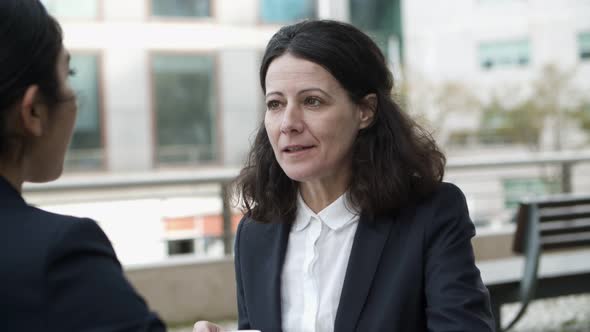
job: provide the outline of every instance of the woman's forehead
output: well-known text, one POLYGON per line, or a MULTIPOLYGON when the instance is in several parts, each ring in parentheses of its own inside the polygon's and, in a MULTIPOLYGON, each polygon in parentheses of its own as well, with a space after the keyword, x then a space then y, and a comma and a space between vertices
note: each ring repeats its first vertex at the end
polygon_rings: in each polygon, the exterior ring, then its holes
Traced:
POLYGON ((266 87, 269 92, 274 89, 292 87, 305 88, 309 88, 309 85, 317 85, 326 88, 334 87, 339 84, 334 77, 324 68, 320 65, 311 61, 286 54, 272 61, 267 72, 266 79, 266 87))

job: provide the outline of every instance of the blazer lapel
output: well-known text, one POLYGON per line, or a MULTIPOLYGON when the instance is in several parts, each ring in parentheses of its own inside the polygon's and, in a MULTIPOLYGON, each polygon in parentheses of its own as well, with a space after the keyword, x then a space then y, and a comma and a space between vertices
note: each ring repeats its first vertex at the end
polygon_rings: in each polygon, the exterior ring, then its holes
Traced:
MULTIPOLYGON (((264 317, 264 328, 274 331, 279 331, 282 325, 281 314, 281 276, 291 224, 274 222, 270 224, 262 225, 257 225, 266 228, 264 237, 250 237, 249 242, 253 244, 252 253, 260 253, 257 255, 268 255, 268 259, 262 259, 248 260, 251 265, 246 268, 256 275, 251 279, 256 285, 252 288, 251 294, 257 294, 254 305, 250 307, 256 311, 255 317, 264 317)), ((257 235, 253 231, 252 236, 257 235)))
POLYGON ((351 251, 339 304, 335 321, 334 331, 354 331, 372 285, 373 278, 376 272, 381 256, 383 250, 390 233, 393 221, 387 218, 379 218, 375 220, 368 220, 368 217, 361 215, 351 251))

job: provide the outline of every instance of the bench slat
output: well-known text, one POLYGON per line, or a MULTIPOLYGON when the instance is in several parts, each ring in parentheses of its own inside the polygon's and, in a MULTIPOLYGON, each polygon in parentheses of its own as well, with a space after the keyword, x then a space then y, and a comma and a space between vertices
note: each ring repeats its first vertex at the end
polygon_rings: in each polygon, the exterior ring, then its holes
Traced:
POLYGON ((544 198, 538 200, 530 201, 537 203, 540 208, 555 207, 559 207, 577 205, 586 205, 590 204, 590 197, 586 196, 575 197, 575 196, 571 197, 567 193, 562 195, 558 195, 548 196, 544 198))
POLYGON ((540 225, 541 236, 564 234, 573 233, 586 232, 590 231, 590 218, 586 218, 588 219, 584 219, 565 221, 560 221, 550 222, 544 223, 540 225))
POLYGON ((555 230, 565 228, 578 228, 588 226, 590 226, 590 218, 582 218, 575 220, 562 220, 544 223, 540 225, 540 229, 542 232, 547 231, 555 230))
MULTIPOLYGON (((590 246, 583 249, 571 250, 559 252, 553 252, 541 255, 538 276, 540 278, 544 278, 563 275, 572 275, 584 273, 590 273, 590 246)), ((482 278, 484 282, 488 286, 520 281, 523 275, 524 259, 523 255, 493 260, 476 261, 476 266, 480 269, 482 278)))
POLYGON ((563 211, 551 213, 546 213, 541 212, 540 220, 543 224, 543 222, 547 222, 565 220, 570 220, 586 218, 590 218, 590 210, 586 211, 571 211, 567 212, 563 211))
POLYGON ((563 235, 558 235, 548 236, 541 238, 541 245, 543 249, 553 249, 566 248, 577 247, 581 246, 590 245, 590 232, 585 232, 581 233, 574 233, 563 235))

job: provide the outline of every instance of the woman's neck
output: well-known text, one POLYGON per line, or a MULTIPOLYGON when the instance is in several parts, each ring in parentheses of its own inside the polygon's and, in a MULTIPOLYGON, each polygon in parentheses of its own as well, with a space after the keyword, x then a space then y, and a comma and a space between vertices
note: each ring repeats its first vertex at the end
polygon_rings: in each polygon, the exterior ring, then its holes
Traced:
POLYGON ((21 169, 15 167, 11 167, 7 165, 0 163, 0 176, 4 178, 8 182, 19 192, 22 192, 22 185, 24 181, 23 173, 21 169))
POLYGON ((300 193, 305 203, 313 212, 318 213, 331 204, 347 191, 348 187, 348 181, 320 181, 318 182, 302 182, 299 187, 300 193))

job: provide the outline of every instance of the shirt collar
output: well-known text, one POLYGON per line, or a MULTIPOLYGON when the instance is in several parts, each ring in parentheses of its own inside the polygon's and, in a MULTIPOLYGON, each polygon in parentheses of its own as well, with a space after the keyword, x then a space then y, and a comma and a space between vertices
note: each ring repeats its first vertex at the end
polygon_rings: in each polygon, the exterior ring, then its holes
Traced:
POLYGON ((297 211, 295 221, 293 225, 292 230, 296 232, 301 231, 309 225, 313 216, 314 217, 321 221, 333 230, 338 230, 348 225, 358 219, 359 211, 353 207, 348 198, 347 193, 342 194, 341 196, 317 214, 312 211, 307 205, 299 193, 297 194, 297 211))

